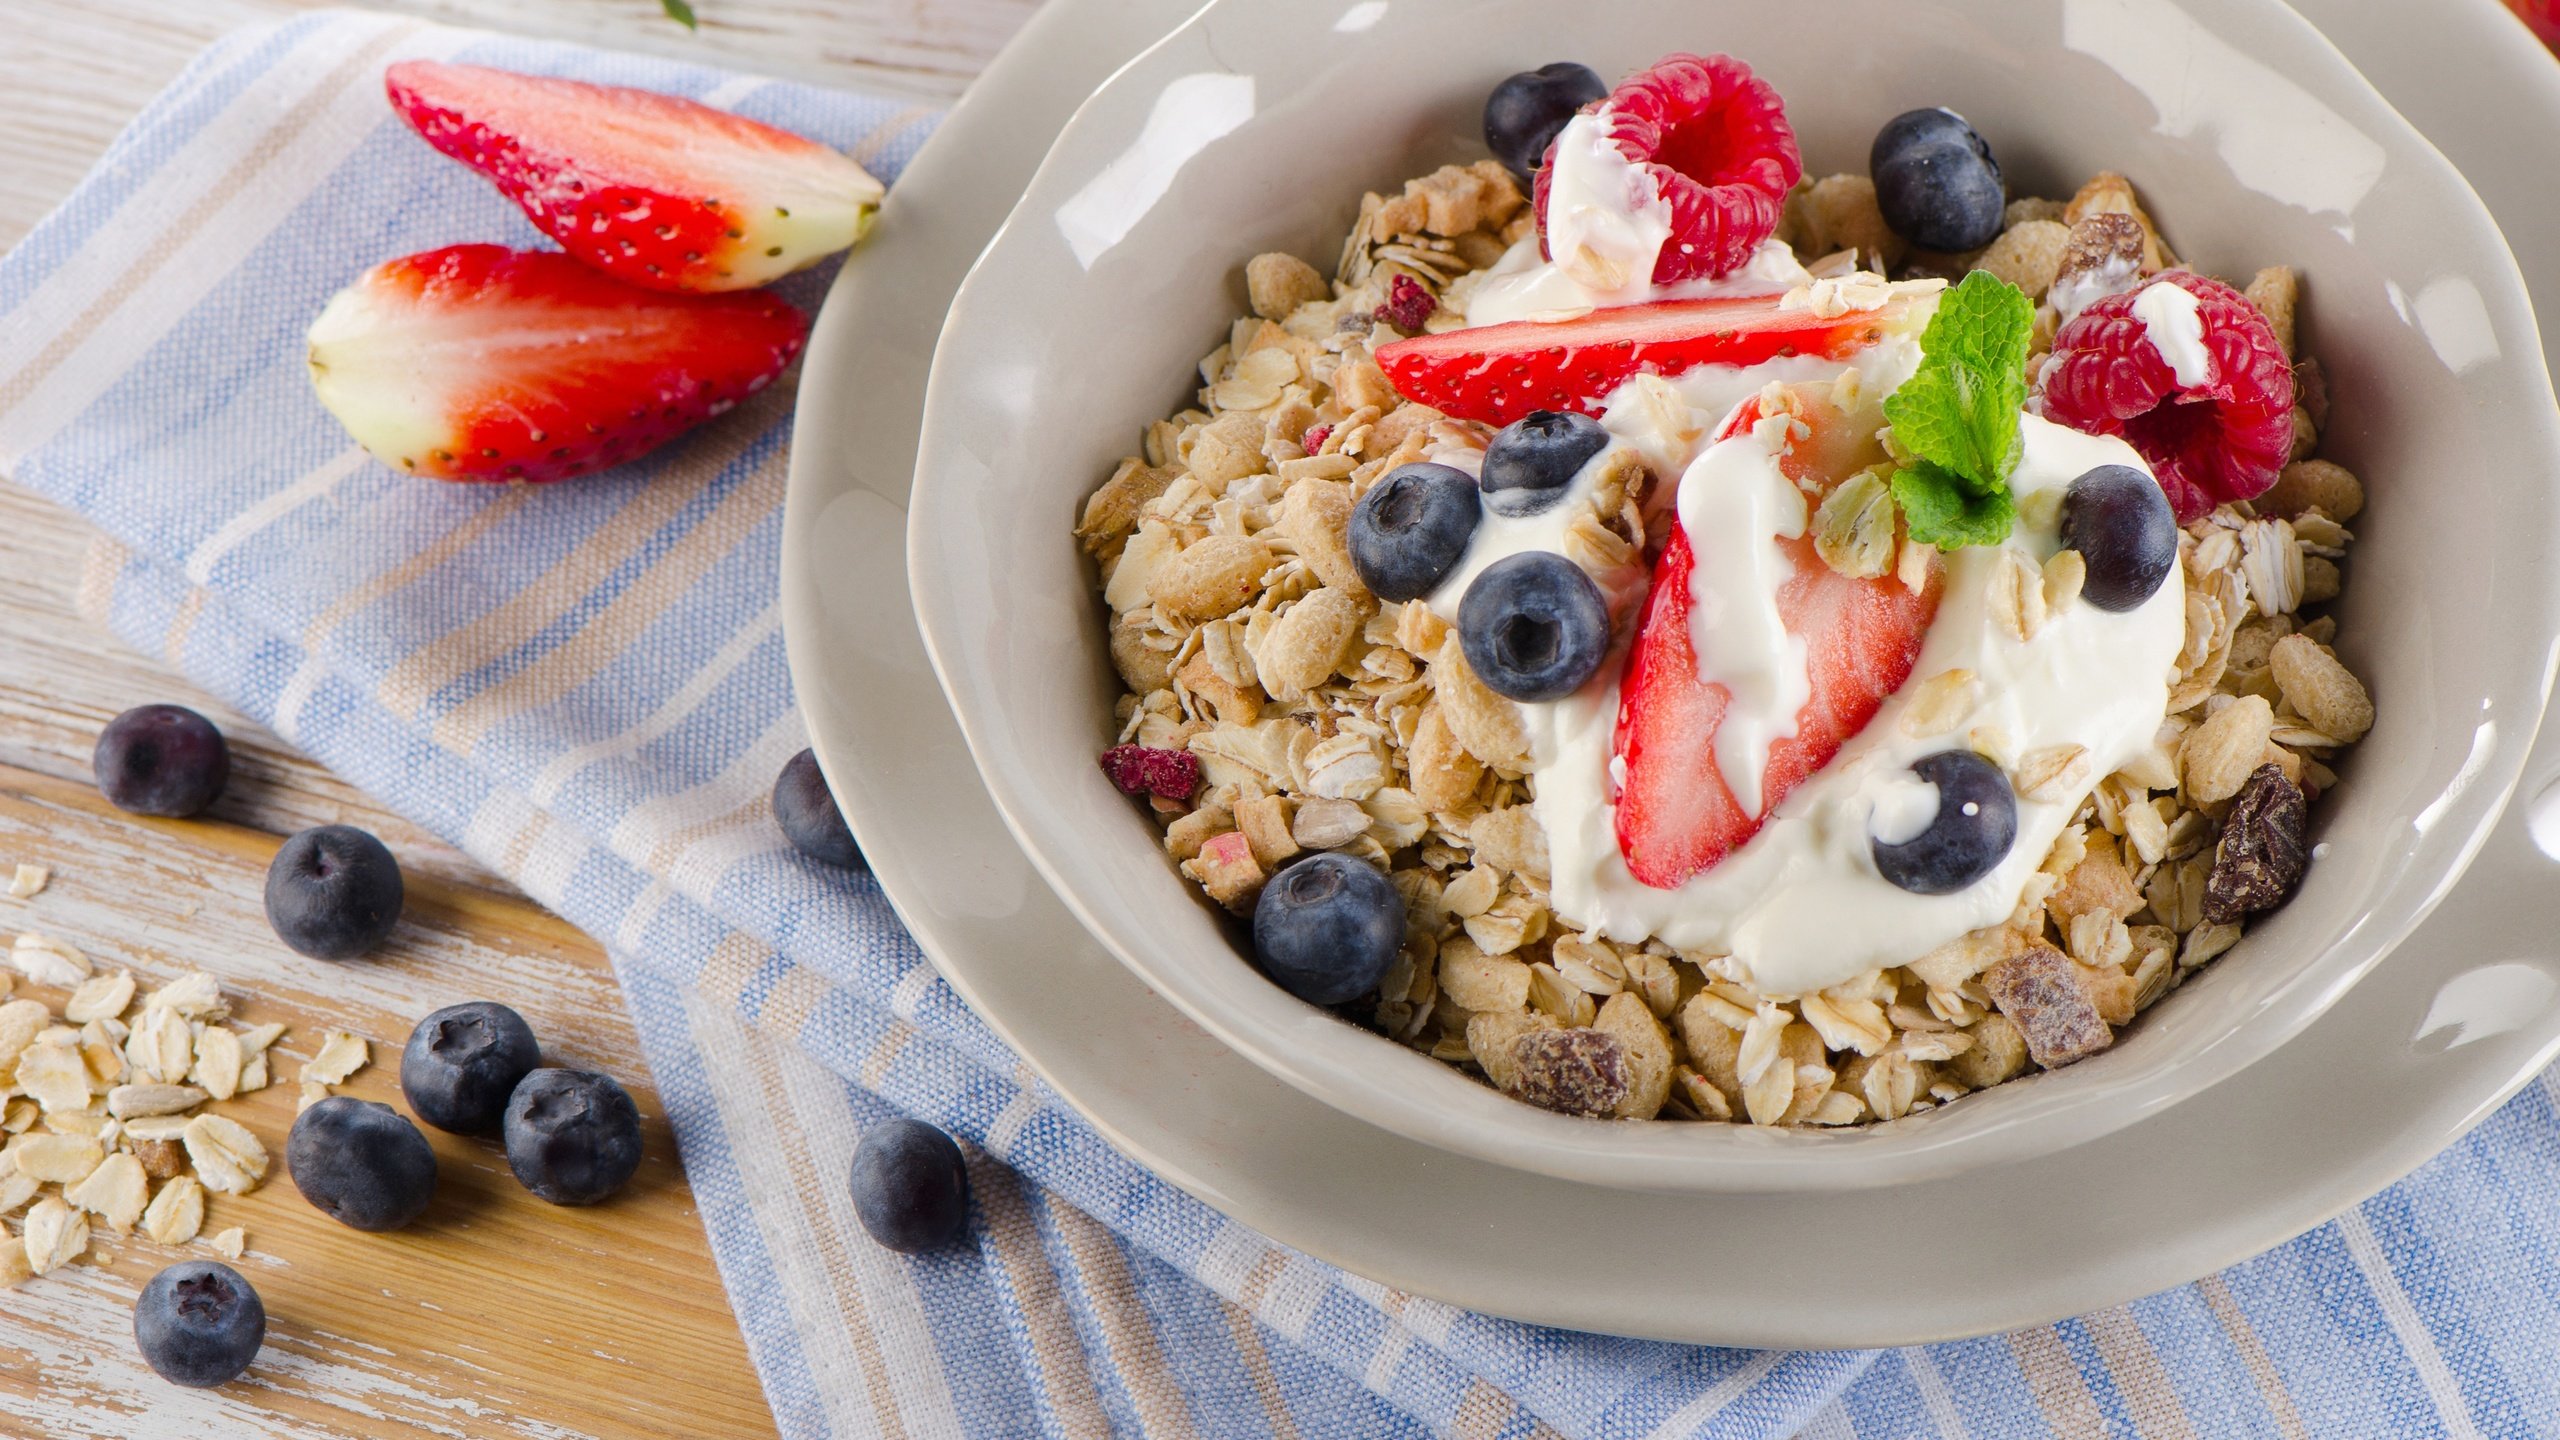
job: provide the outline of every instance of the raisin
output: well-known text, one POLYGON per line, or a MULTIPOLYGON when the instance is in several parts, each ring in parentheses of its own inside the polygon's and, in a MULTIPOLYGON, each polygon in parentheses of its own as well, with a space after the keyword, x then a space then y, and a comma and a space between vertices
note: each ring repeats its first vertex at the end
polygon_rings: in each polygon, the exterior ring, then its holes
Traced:
POLYGON ((2226 818, 2206 887, 2201 917, 2208 923, 2226 924, 2282 904, 2299 884, 2307 866, 2307 799, 2301 788, 2287 778, 2276 764, 2258 766, 2240 789, 2226 818))

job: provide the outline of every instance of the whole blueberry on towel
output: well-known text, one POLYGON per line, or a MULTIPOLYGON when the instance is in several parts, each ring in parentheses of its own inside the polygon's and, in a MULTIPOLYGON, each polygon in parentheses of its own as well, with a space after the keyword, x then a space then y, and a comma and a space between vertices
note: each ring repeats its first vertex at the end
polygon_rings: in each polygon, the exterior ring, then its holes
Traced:
POLYGON ((812 750, 804 749, 787 762, 778 778, 772 796, 772 808, 783 833, 800 853, 823 863, 857 871, 868 871, 868 864, 827 785, 812 750))
POLYGON ((113 719, 101 732, 93 753, 93 769, 100 792, 115 806, 128 812, 161 817, 191 817, 207 809, 224 790, 230 768, 226 742, 218 729, 202 715, 178 705, 154 704, 127 710, 113 719))
POLYGON ((1459 607, 1458 632, 1465 659, 1486 687, 1517 702, 1541 702, 1559 699, 1579 688, 1602 665, 1610 646, 1610 622, 1605 598, 1582 567, 1552 551, 1523 551, 1489 566, 1471 582, 1459 607))
POLYGON ((872 1125, 861 1136, 851 1166, 851 1193, 856 1213, 865 1230, 882 1246, 904 1253, 919 1253, 948 1246, 962 1239, 967 1223, 968 1184, 964 1158, 952 1138, 931 1125, 900 1117, 872 1125))
POLYGON ((134 1328, 138 1349, 157 1374, 178 1385, 204 1389, 221 1385, 244 1373, 262 1344, 266 1325, 262 1301, 253 1287, 232 1268, 214 1261, 186 1261, 160 1270, 145 1286, 135 1301, 134 1328))
POLYGON ((1406 918, 1402 896, 1378 868, 1346 855, 1325 852, 1288 866, 1270 879, 1257 900, 1253 922, 1254 957, 1259 968, 1282 988, 1313 1005, 1333 1007, 1374 991, 1401 944, 1406 918))
POLYGON ((1922 249, 1945 252, 1969 251, 1991 243, 2004 227, 2006 195, 2002 172, 1987 142, 1960 116, 1943 108, 1905 112, 1881 129, 1871 149, 1871 172, 1881 213, 1888 226, 1922 249))
POLYGON ((1577 413, 1539 410, 1499 430, 1491 440, 1482 460, 1480 482, 1486 507, 1506 516, 1530 516, 1552 508, 1563 499, 1567 488, 1586 463, 1609 445, 1609 434, 1594 418, 1577 413))
POLYGON ((449 1132, 484 1135, 500 1133, 507 1105, 517 1085, 540 1063, 539 1046, 533 1031, 517 1011, 496 1002, 475 1001, 442 1008, 417 1023, 403 1053, 399 1078, 404 1096, 418 1119, 449 1132))
POLYGON ((293 950, 319 959, 342 960, 362 955, 379 945, 396 926, 404 901, 404 883, 396 858, 374 835, 351 826, 331 825, 308 829, 288 839, 270 864, 265 890, 265 908, 272 928, 293 950))
POLYGON ((513 1092, 504 1115, 503 1130, 508 1164, 520 1183, 540 1198, 560 1205, 589 1205, 610 1197, 632 1177, 643 1155, 638 1109, 620 1084, 602 1073, 540 1067, 529 1073, 513 1092))
POLYGON ((1918 894, 1941 895, 1960 891, 1994 870, 2011 849, 2016 833, 2016 797, 2001 767, 1969 750, 1950 750, 1916 761, 1909 769, 1937 790, 1935 809, 1919 832, 1890 843, 1883 837, 1871 837, 1872 852, 1880 873, 1893 885, 1918 894))
POLYGON ((1489 149, 1524 185, 1530 182, 1558 132, 1580 107, 1606 98, 1610 90, 1600 76, 1587 66, 1572 62, 1557 62, 1506 77, 1489 94, 1483 114, 1483 135, 1489 149))
POLYGON ((345 1096, 330 1096, 302 1111, 292 1126, 286 1149, 286 1162, 296 1187, 315 1208, 341 1223, 362 1231, 388 1231, 406 1226, 425 1210, 434 1192, 438 1165, 432 1148, 416 1125, 386 1105, 345 1096))
POLYGON ((1482 517, 1477 483, 1463 471, 1438 463, 1418 462, 1397 467, 1373 485, 1356 506, 1347 527, 1346 540, 1355 569, 1365 584, 1382 600, 1400 602, 1427 596, 1462 560, 1482 517))

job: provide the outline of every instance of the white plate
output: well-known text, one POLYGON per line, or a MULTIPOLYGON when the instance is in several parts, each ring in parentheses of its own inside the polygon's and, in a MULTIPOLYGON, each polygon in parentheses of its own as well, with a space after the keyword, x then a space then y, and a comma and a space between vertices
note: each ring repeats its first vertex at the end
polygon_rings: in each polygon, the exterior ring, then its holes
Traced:
MULTIPOLYGON (((2550 915, 2489 918, 2466 895, 2551 893, 2552 870, 2511 813, 2448 905, 2299 1039, 2213 1093, 2088 1146, 1972 1179, 1849 1194, 1676 1199, 1532 1177, 1446 1154, 1346 1119, 1237 1058, 1145 990, 1081 930, 1032 872, 982 792, 908 618, 901 537, 925 360, 950 291, 1037 161, 1038 143, 1109 68, 1182 18, 1184 4, 1052 0, 904 176, 868 252, 844 273, 813 338, 795 447, 782 579, 792 658, 815 745, 890 895, 953 986, 1115 1143, 1185 1190, 1279 1240, 1416 1294, 1543 1323, 1702 1343, 1804 1346, 1899 1344, 2003 1330, 2125 1301, 2208 1273, 2307 1229, 2402 1175, 2484 1116, 2560 1051, 2560 949, 2550 915), (1711 1223, 1716 1246, 1553 1249, 1533 1243, 1564 1212, 1616 1234, 1683 1233, 1711 1223), (1819 1241, 1924 1220, 1933 1241, 1893 1255, 1819 1241)), ((2560 72, 2507 71, 2495 116, 2435 106, 2429 132, 2459 163, 2549 174, 2560 161, 2560 72)), ((2480 72, 2469 51, 2522 45, 2521 32, 2487 0, 2464 0, 2393 28, 2368 13, 2353 34, 2399 59, 2376 78, 2449 95, 2480 72), (2413 58, 2420 37, 2450 59, 2431 72, 2413 58)), ((2560 234, 2546 198, 2484 181, 2526 263, 2538 281, 2560 276, 2560 234)), ((2545 743, 2527 763, 2522 796, 2536 797, 2560 775, 2560 749, 2545 743)))

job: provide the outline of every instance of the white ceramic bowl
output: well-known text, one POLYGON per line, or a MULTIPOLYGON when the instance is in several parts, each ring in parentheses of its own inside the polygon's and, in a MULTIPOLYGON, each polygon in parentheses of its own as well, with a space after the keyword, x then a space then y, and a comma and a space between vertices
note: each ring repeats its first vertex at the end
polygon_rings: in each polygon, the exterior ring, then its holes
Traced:
POLYGON ((913 595, 932 658, 989 788, 1028 853, 1076 915, 1151 987, 1258 1065, 1350 1114, 1435 1145, 1539 1173, 1628 1187, 1688 1191, 1838 1189, 1906 1183, 2077 1145, 2201 1092, 2290 1039, 2384 956, 2450 888, 2513 786, 2548 693, 2560 597, 2549 562, 2560 434, 2531 312, 2505 243, 2465 183, 2304 21, 2271 0, 1835 0, 1812 27, 1800 7, 1635 0, 1559 13, 1545 0, 1374 0, 1327 6, 1223 0, 1122 70, 1082 108, 958 296, 935 356, 908 536, 913 595), (1241 264, 1279 248, 1328 263, 1363 191, 1475 154, 1480 99, 1501 75, 1563 55, 1621 74, 1674 49, 1724 50, 1746 58, 1785 94, 1813 175, 1859 168, 1875 126, 1905 107, 1950 103, 1990 136, 2018 193, 2065 194, 2103 167, 2130 174, 2183 257, 2212 274, 2288 262, 2306 273, 2302 342, 2327 368, 2335 401, 2324 451, 2368 480, 2340 616, 2343 652, 2374 689, 2381 718, 2314 819, 2320 854, 2296 900, 2092 1060, 1887 1125, 1825 1133, 1566 1119, 1514 1103, 1446 1067, 1299 1003, 1260 977, 1096 766, 1118 690, 1072 518, 1145 424, 1186 402, 1198 360, 1242 309, 1241 264))

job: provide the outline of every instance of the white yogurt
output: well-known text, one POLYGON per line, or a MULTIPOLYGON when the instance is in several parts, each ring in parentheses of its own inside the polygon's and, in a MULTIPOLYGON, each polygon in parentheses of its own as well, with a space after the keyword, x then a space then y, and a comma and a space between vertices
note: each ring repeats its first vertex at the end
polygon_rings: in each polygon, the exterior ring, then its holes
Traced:
POLYGON ((2200 302, 2188 289, 2164 279, 2143 287, 2132 304, 2132 314, 2143 323, 2146 338, 2170 368, 2182 389, 2204 386, 2214 380, 2214 359, 2205 347, 2200 302))
POLYGON ((1801 538, 1811 517, 1807 497, 1774 461, 1787 447, 1794 420, 1781 413, 1762 419, 1748 433, 1708 447, 1688 470, 1678 486, 1677 514, 1692 551, 1689 616, 1694 654, 1718 661, 1700 679, 1725 686, 1731 698, 1714 740, 1716 762, 1744 813, 1756 816, 1764 809, 1763 774, 1772 745, 1796 734, 1798 714, 1811 696, 1807 642, 1784 627, 1778 593, 1795 571, 1775 540, 1801 538))
MULTIPOLYGON (((1966 548, 1947 557, 1944 595, 1911 680, 1831 762, 1788 794, 1748 843, 1676 889, 1656 889, 1634 879, 1616 845, 1613 747, 1618 704, 1614 665, 1583 690, 1555 704, 1527 706, 1538 816, 1548 837, 1555 911, 1592 932, 1627 942, 1657 937, 1678 948, 1727 952, 1764 994, 1805 994, 1914 957, 2012 913, 2027 882, 2096 781, 2145 754, 2155 739, 2184 627, 2182 582, 2176 571, 2141 608, 2114 614, 2077 601, 2052 617, 2030 642, 2018 642, 1994 616, 1989 595, 2008 551, 2039 565, 2058 547, 2058 505, 2033 501, 2099 464, 2143 465, 2129 445, 2025 417, 2023 457, 2011 480, 2025 514, 2047 516, 2041 526, 2022 521, 2003 546, 1966 548), (2019 799, 2017 837, 2007 857, 1985 877, 1956 894, 1926 897, 1891 886, 1872 864, 1871 835, 1909 839, 1935 814, 1935 790, 1909 775, 1911 762, 1966 743, 1974 728, 1998 733, 2011 756, 2072 743, 2089 750, 2086 782, 2046 802, 2019 799), (1970 708, 1947 733, 1915 738, 1899 724, 1916 683, 1956 667, 1975 674, 1970 708)), ((1755 433, 1717 443, 1759 453, 1773 470, 1775 458, 1755 433)), ((1688 470, 1700 479, 1742 473, 1737 463, 1688 470)))
POLYGON ((2072 272, 2059 278, 2050 289, 2047 298, 2056 309, 2059 324, 2067 325, 2089 305, 2101 299, 2130 290, 2139 282, 2139 259, 2111 254, 2096 266, 2072 272))

